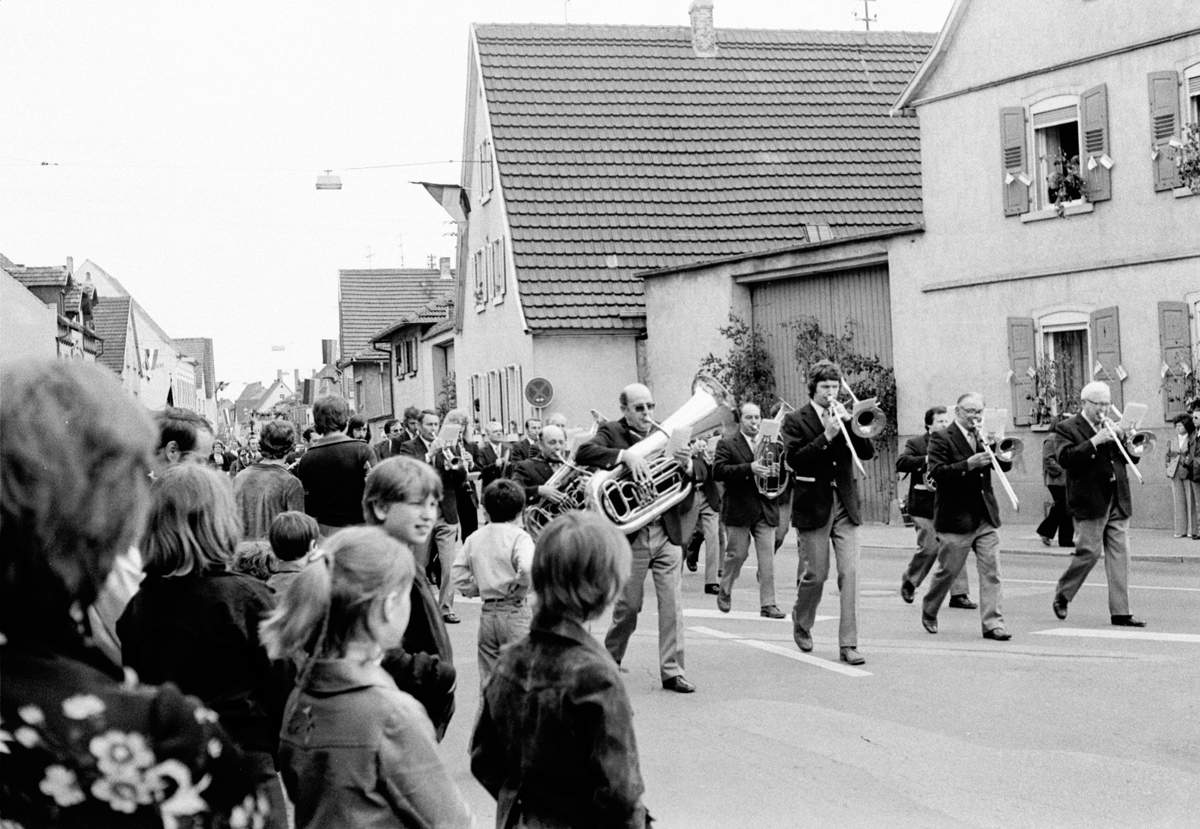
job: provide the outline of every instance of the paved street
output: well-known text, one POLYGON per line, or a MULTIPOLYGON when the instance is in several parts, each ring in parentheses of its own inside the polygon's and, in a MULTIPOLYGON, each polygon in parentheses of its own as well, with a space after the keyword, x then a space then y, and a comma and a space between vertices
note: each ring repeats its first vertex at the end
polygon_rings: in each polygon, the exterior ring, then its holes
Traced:
MULTIPOLYGON (((650 810, 663 827, 849 826, 854 827, 1195 827, 1200 809, 1200 565, 1200 542, 1153 539, 1152 549, 1178 550, 1185 562, 1135 561, 1131 568, 1132 611, 1150 622, 1144 631, 1110 627, 1101 564, 1060 623, 1049 609, 1054 583, 1066 563, 1061 556, 1008 554, 1002 557, 1005 620, 1014 640, 1003 644, 982 640, 978 611, 942 609, 939 635, 928 635, 920 625, 919 604, 905 605, 898 596, 899 575, 908 557, 899 528, 867 528, 861 574, 860 649, 868 662, 858 671, 837 663, 837 598, 831 578, 814 631, 814 654, 802 655, 792 641, 790 623, 759 618, 753 569, 746 572, 735 590, 733 614, 718 614, 713 597, 702 594, 702 573, 685 573, 687 673, 700 689, 690 697, 663 692, 658 681, 652 595, 625 662, 650 810)), ((486 826, 494 817, 494 804, 469 775, 466 748, 478 698, 474 643, 479 605, 460 603, 464 623, 452 628, 460 679, 459 708, 442 750, 486 826)), ((776 563, 779 604, 786 610, 794 598, 795 548, 789 541, 776 563)), ((1012 528, 1004 546, 1020 545, 1021 528, 1012 528)), ((972 558, 972 596, 978 597, 972 558)), ((607 619, 592 626, 602 636, 607 619)))

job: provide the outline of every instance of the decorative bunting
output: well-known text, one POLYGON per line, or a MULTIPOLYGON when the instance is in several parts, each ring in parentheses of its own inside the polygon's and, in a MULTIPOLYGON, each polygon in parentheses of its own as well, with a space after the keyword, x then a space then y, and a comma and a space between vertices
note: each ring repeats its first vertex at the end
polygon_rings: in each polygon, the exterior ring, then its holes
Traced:
POLYGON ((1026 173, 1022 172, 1017 177, 1026 187, 1030 186, 1032 181, 1030 177, 1026 173))
POLYGON ((1104 371, 1104 366, 1098 359, 1094 365, 1092 369, 1094 375, 1098 374, 1104 371))
POLYGON ((1114 165, 1113 161, 1106 153, 1100 157, 1100 164, 1106 168, 1104 169, 1111 170, 1114 165))
POLYGON ((1095 170, 1098 165, 1095 156, 1089 156, 1088 161, 1086 166, 1089 171, 1095 170))
POLYGON ((1005 185, 1011 185, 1015 181, 1015 177, 1011 173, 1007 173, 1005 179, 1005 185))
POLYGON ((1026 374, 1032 379, 1036 378, 1037 374, 1036 368, 1032 364, 1026 368, 1026 374))
POLYGON ((1158 147, 1152 147, 1152 151, 1150 157, 1152 161, 1156 161, 1160 154, 1158 147))
POLYGON ((1013 371, 1009 369, 1006 374, 1006 383, 1011 383, 1015 375, 1013 371))
POLYGON ((1116 369, 1116 374, 1119 379, 1123 382, 1128 376, 1126 371, 1122 365, 1118 365, 1116 369))
POLYGON ((1169 371, 1173 376, 1175 372, 1172 372, 1168 364, 1164 361, 1161 366, 1160 371, 1160 377, 1164 379, 1169 371))

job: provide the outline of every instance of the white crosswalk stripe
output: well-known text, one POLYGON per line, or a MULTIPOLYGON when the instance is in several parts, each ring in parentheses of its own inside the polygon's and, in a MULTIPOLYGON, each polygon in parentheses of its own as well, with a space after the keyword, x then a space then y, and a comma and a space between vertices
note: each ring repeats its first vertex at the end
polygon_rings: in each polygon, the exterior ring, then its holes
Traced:
POLYGON ((700 626, 688 627, 688 630, 696 633, 730 641, 778 655, 850 677, 857 678, 872 676, 870 672, 801 652, 796 649, 757 640, 744 638, 734 634, 700 626))

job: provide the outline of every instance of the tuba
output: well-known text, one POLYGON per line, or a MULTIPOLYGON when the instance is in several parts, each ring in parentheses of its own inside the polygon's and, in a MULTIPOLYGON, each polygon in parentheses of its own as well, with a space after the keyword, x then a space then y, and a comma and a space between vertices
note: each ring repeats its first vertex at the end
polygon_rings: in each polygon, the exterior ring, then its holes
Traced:
POLYGON ((526 530, 535 541, 547 524, 563 513, 585 509, 585 487, 592 474, 590 470, 575 464, 560 455, 562 464, 544 484, 555 488, 565 496, 562 502, 556 503, 546 498, 539 498, 537 502, 526 507, 523 513, 526 530))
POLYGON ((785 450, 784 444, 779 436, 782 422, 787 413, 795 409, 782 398, 780 409, 774 418, 762 421, 760 432, 761 438, 754 454, 754 461, 766 464, 771 470, 770 474, 763 476, 755 476, 755 482, 758 492, 766 498, 773 500, 779 497, 788 487, 789 472, 784 454, 785 450))
POLYGON ((585 502, 587 507, 602 514, 627 535, 637 532, 688 497, 693 485, 673 458, 665 454, 672 432, 681 428, 690 428, 693 439, 715 432, 732 418, 728 394, 718 382, 701 374, 693 383, 693 396, 680 408, 660 424, 655 423, 649 435, 625 451, 646 460, 650 468, 650 479, 647 483, 636 480, 626 465, 620 463, 612 469, 593 472, 586 484, 585 502))

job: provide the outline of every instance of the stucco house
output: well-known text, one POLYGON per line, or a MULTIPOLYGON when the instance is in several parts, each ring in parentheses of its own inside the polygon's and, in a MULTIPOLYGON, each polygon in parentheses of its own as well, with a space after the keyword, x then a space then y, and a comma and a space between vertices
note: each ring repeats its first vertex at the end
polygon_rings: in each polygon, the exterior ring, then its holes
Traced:
POLYGON ((376 347, 371 339, 383 329, 421 310, 435 301, 453 295, 455 275, 446 259, 440 269, 356 269, 339 271, 339 339, 342 352, 335 365, 340 372, 341 393, 349 400, 354 411, 365 416, 372 427, 372 436, 378 433, 377 425, 392 417, 397 401, 393 397, 389 369, 391 356, 387 347, 376 347))
POLYGON ((14 263, 0 253, 0 272, 4 273, 3 318, 5 332, 3 354, 5 358, 48 356, 94 362, 103 348, 102 337, 96 332, 93 311, 101 302, 93 285, 77 281, 73 274, 71 257, 67 257, 66 266, 30 266, 14 263))
MULTIPOLYGON (((545 412, 563 411, 573 424, 588 424, 591 407, 615 418, 620 388, 639 379, 654 388, 664 417, 686 399, 701 356, 724 347, 717 331, 732 310, 751 318, 750 288, 726 275, 711 281, 686 272, 690 266, 861 234, 911 231, 921 214, 914 119, 888 119, 888 107, 932 44, 932 34, 734 30, 714 29, 710 1, 692 4, 692 27, 475 25, 471 30, 462 186, 471 206, 461 246, 460 334, 456 355, 459 397, 477 403, 481 418, 519 422, 532 408, 521 392, 532 377, 549 379, 556 393, 545 412), (674 270, 679 274, 643 280, 642 274, 674 270)), ((872 296, 886 289, 886 279, 867 273, 855 291, 872 296)))
MULTIPOLYGON (((957 0, 930 54, 894 104, 901 118, 915 111, 919 124, 925 230, 892 249, 890 266, 894 357, 903 432, 917 432, 924 409, 970 390, 982 391, 989 406, 1008 409, 1007 429, 1026 440, 1025 462, 1010 475, 1022 504, 1022 521, 1038 520, 1046 497, 1041 481, 1041 442, 1055 415, 1075 402, 1081 386, 1095 378, 1109 381, 1118 408, 1135 402, 1150 406, 1145 425, 1168 435, 1167 422, 1194 395, 1200 302, 1200 199, 1178 181, 1173 162, 1185 122, 1200 123, 1200 6, 1190 0, 1149 0, 1134 7, 1119 0, 957 0)), ((1170 527, 1171 501, 1160 455, 1142 464, 1146 486, 1135 485, 1134 525, 1170 527)))
POLYGON ((453 298, 444 296, 416 312, 405 316, 371 338, 372 346, 385 349, 388 355, 387 373, 391 384, 391 398, 394 402, 394 417, 400 418, 408 406, 448 410, 456 400, 453 384, 455 376, 453 298))

